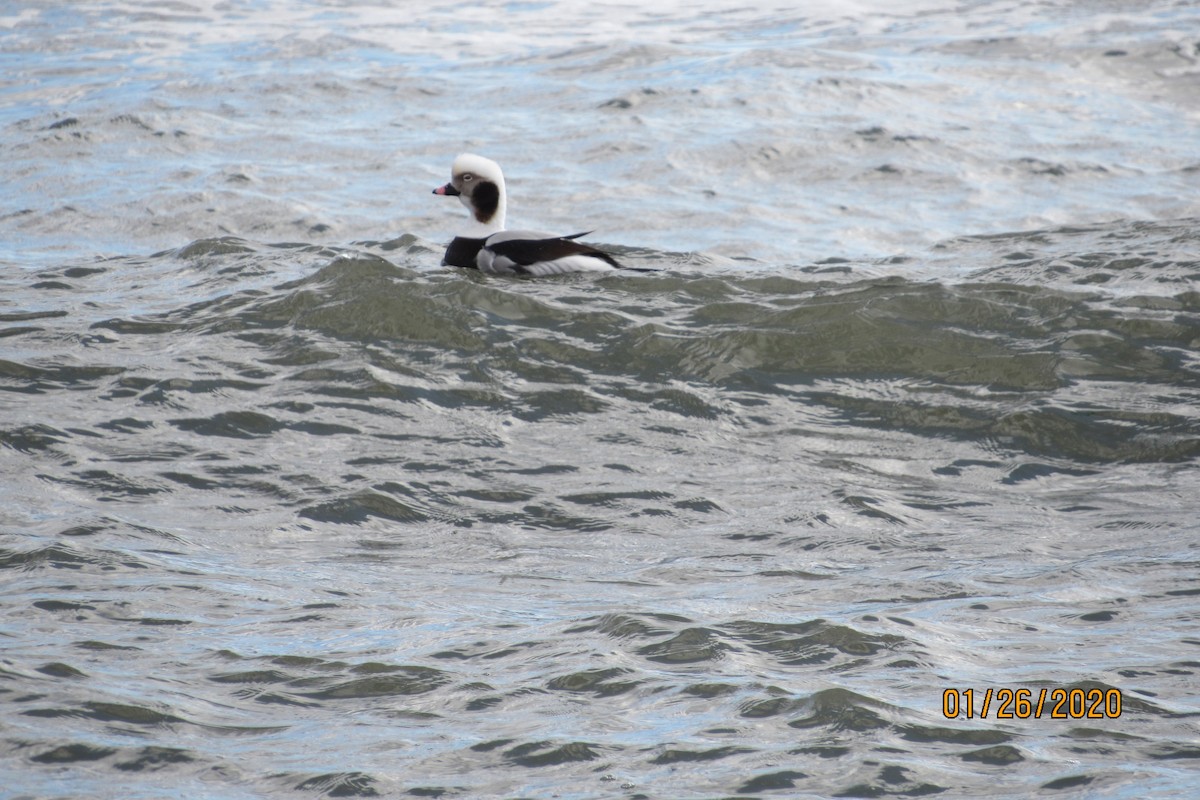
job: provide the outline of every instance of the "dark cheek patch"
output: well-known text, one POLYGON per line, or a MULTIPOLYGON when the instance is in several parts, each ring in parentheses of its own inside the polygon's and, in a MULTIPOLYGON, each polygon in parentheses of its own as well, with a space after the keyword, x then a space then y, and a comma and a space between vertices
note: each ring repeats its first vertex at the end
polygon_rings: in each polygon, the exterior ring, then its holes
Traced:
POLYGON ((475 219, 481 223, 487 223, 496 213, 499 202, 499 191, 497 185, 489 181, 484 181, 477 185, 472 195, 472 204, 475 210, 475 219))

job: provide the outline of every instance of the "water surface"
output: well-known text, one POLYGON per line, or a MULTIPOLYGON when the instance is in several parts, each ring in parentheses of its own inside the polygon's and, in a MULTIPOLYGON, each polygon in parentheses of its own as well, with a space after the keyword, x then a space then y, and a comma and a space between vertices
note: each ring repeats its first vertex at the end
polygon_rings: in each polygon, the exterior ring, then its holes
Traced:
POLYGON ((1196 11, 1187 4, 1016 2, 759 6, 433 3, 422 7, 320 3, 32 5, 0 15, 0 163, 7 200, 0 212, 0 523, 2 768, 14 797, 1129 797, 1192 797, 1198 745, 1196 522, 1200 333, 1196 11), (587 229, 626 263, 656 272, 530 280, 485 277, 438 264, 463 209, 429 193, 467 148, 506 166, 513 224, 555 230, 587 229), (981 717, 984 692, 1004 688, 1118 695, 1122 713, 1075 719, 981 717), (976 692, 973 716, 944 714, 945 690, 976 692))

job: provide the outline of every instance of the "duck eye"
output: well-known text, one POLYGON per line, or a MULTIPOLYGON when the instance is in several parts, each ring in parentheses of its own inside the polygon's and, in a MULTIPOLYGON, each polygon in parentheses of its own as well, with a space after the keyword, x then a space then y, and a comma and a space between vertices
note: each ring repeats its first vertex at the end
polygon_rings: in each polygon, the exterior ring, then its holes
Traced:
POLYGON ((464 173, 461 179, 465 182, 470 182, 474 178, 473 174, 469 173, 464 173))

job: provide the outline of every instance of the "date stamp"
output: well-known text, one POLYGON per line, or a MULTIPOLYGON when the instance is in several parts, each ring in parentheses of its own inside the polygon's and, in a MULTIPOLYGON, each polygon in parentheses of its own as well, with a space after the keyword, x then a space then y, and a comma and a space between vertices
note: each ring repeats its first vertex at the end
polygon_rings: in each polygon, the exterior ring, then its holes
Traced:
POLYGON ((1120 689, 1044 688, 1039 690, 999 688, 982 690, 950 688, 943 691, 943 716, 948 719, 966 718, 995 719, 1059 719, 1063 720, 1116 719, 1122 715, 1122 695, 1120 689))

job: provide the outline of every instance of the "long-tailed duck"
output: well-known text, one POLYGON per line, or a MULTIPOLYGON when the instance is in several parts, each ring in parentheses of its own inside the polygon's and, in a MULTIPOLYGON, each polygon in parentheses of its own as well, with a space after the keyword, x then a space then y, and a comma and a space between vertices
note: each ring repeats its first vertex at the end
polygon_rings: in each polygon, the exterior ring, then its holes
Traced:
POLYGON ((600 272, 623 268, 610 254, 576 241, 588 232, 559 236, 527 231, 505 230, 506 198, 503 174, 498 164, 489 159, 471 154, 462 154, 453 162, 450 182, 433 190, 434 194, 458 197, 470 213, 471 221, 467 229, 453 239, 448 246, 442 264, 477 269, 487 273, 541 276, 584 271, 600 272))

